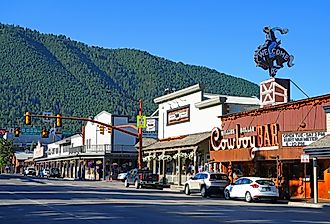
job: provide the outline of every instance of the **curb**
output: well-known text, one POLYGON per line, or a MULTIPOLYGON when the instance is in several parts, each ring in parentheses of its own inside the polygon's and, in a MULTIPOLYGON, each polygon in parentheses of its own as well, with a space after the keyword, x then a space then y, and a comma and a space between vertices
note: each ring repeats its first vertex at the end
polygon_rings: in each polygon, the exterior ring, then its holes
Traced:
POLYGON ((319 203, 315 204, 314 203, 298 202, 288 202, 289 207, 290 206, 297 207, 312 208, 323 208, 324 206, 324 205, 319 203))

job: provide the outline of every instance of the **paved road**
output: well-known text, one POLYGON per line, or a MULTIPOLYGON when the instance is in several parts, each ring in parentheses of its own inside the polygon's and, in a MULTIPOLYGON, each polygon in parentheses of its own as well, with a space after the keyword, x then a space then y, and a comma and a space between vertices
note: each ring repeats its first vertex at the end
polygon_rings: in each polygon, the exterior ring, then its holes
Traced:
POLYGON ((230 223, 330 223, 330 207, 318 209, 291 207, 284 203, 275 204, 265 203, 246 203, 242 201, 226 201, 221 198, 211 198, 203 199, 197 195, 187 196, 180 193, 149 189, 124 188, 121 182, 89 182, 39 179, 20 176, 0 175, 0 224, 15 223, 25 223, 30 224, 44 223, 49 224, 53 223, 70 224, 74 223, 91 224, 115 223, 154 224, 179 224, 230 223))

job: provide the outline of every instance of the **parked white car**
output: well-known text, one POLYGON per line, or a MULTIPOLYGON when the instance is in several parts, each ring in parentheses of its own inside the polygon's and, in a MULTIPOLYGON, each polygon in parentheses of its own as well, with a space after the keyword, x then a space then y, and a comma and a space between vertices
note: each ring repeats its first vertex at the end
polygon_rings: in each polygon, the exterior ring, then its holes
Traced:
POLYGON ((278 190, 276 187, 274 182, 273 181, 266 178, 254 177, 242 177, 238 179, 233 183, 229 185, 225 188, 224 193, 225 199, 236 198, 241 198, 248 202, 259 199, 268 199, 274 201, 278 200, 279 194, 278 190))
POLYGON ((206 197, 212 194, 218 194, 222 193, 225 188, 229 183, 229 180, 227 175, 222 173, 206 172, 200 172, 195 175, 185 182, 184 187, 184 191, 186 195, 189 195, 194 192, 200 192, 202 197, 206 197))

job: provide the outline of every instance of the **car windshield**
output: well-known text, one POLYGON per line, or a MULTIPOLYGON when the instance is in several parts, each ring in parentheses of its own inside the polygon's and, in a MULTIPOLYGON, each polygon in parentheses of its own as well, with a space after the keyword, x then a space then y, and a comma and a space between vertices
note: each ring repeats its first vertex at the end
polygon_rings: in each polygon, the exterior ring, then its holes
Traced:
POLYGON ((270 180, 264 180, 266 179, 262 180, 256 180, 256 184, 257 183, 261 185, 266 185, 273 186, 276 184, 274 182, 270 180))
POLYGON ((226 175, 222 174, 210 174, 210 179, 221 180, 228 180, 228 177, 226 175))

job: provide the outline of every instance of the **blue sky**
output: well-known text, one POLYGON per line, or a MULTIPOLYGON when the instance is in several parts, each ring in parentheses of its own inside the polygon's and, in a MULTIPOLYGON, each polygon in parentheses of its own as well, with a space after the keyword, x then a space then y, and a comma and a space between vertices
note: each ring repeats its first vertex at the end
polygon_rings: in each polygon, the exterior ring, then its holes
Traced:
MULTIPOLYGON (((187 64, 206 66, 231 75, 239 77, 258 83, 268 78, 268 72, 256 67, 253 58, 254 50, 266 40, 262 28, 267 25, 284 27, 289 29, 289 33, 285 35, 277 34, 277 38, 282 41, 282 47, 295 56, 294 65, 290 70, 286 67, 278 72, 277 78, 290 78, 296 83, 310 96, 316 96, 329 93, 330 73, 328 68, 330 49, 329 39, 330 35, 330 1, 324 0, 309 1, 305 0, 250 1, 238 0, 227 1, 213 0, 151 0, 129 1, 121 0, 115 1, 59 0, 53 1, 37 0, 33 1, 3 0, 1 4, 0 23, 13 24, 37 30, 44 33, 63 34, 75 40, 83 42, 89 45, 95 45, 107 48, 133 48, 147 51, 151 54, 187 64)), ((292 99, 306 98, 298 89, 292 86, 292 99)))

